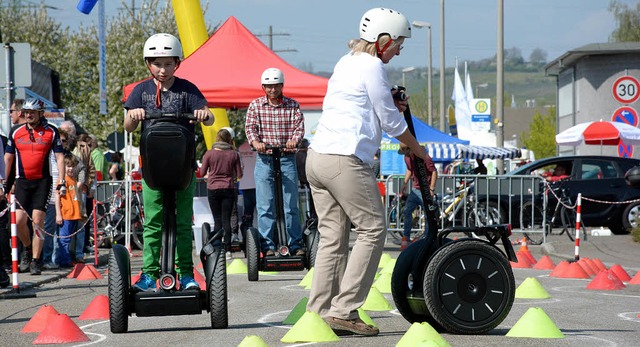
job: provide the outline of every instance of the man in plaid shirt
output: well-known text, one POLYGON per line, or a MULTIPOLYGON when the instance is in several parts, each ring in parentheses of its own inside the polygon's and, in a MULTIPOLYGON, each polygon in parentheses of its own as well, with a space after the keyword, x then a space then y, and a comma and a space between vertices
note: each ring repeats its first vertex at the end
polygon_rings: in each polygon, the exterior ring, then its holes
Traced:
POLYGON ((274 68, 269 68, 263 72, 261 80, 263 90, 266 95, 252 101, 247 109, 245 129, 248 141, 258 153, 254 173, 256 185, 256 204, 258 215, 258 228, 261 235, 261 248, 264 256, 273 256, 275 247, 272 237, 275 229, 274 191, 273 180, 272 157, 266 153, 265 145, 280 146, 286 146, 281 159, 282 185, 283 194, 286 228, 289 235, 289 248, 292 255, 304 255, 306 251, 302 247, 301 229, 299 217, 298 198, 298 182, 295 158, 295 152, 297 147, 304 135, 304 118, 297 101, 283 95, 284 76, 281 70, 274 68))

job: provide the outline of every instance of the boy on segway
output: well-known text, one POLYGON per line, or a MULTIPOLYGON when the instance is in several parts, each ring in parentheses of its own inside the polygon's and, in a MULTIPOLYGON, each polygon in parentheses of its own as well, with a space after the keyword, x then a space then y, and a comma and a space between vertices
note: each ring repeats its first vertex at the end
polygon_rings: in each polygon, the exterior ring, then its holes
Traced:
MULTIPOLYGON (((170 34, 162 33, 153 35, 145 42, 143 55, 146 65, 154 78, 139 83, 133 90, 124 105, 127 112, 124 123, 125 130, 132 133, 142 121, 142 131, 159 120, 144 120, 147 113, 192 113, 198 121, 210 126, 214 121, 214 116, 207 107, 207 101, 197 87, 189 81, 173 76, 182 59, 182 47, 178 39, 170 34)), ((145 220, 143 233, 144 241, 142 274, 133 287, 136 291, 156 291, 156 281, 160 274, 160 256, 162 244, 163 208, 163 190, 151 189, 143 178, 143 192, 145 220)), ((180 290, 200 290, 193 276, 192 243, 192 220, 196 162, 192 164, 194 170, 190 185, 185 189, 176 192, 176 222, 177 226, 175 262, 180 280, 180 290)), ((175 127, 182 126, 195 135, 194 121, 179 119, 175 127)))

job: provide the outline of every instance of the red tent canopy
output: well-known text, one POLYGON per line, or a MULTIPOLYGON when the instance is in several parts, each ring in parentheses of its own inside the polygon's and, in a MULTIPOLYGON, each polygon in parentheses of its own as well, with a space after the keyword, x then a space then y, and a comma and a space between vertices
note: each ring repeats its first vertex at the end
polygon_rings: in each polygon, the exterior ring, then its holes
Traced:
MULTIPOLYGON (((233 16, 232 16, 200 47, 183 61, 176 72, 176 76, 187 79, 193 83, 201 90, 208 102, 208 107, 239 108, 247 108, 252 100, 263 95, 260 82, 261 75, 264 70, 271 67, 279 68, 283 71, 285 78, 284 95, 296 99, 304 109, 320 109, 326 92, 328 79, 304 72, 290 65, 267 47, 233 16)), ((132 90, 140 81, 124 86, 124 101, 132 90)))

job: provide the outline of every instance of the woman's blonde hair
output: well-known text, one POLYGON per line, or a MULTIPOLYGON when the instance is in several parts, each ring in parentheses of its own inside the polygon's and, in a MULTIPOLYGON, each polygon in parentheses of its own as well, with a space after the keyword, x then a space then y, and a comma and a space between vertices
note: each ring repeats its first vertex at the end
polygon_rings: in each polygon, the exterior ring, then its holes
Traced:
MULTIPOLYGON (((372 43, 362 39, 354 39, 349 41, 348 46, 350 49, 352 54, 355 53, 367 53, 373 56, 377 57, 378 55, 375 42, 372 43)), ((381 48, 388 44, 391 39, 391 36, 387 34, 381 34, 379 37, 377 42, 379 47, 381 48)), ((393 41, 391 45, 386 50, 392 49, 400 45, 404 42, 404 37, 399 37, 397 40, 393 41)))

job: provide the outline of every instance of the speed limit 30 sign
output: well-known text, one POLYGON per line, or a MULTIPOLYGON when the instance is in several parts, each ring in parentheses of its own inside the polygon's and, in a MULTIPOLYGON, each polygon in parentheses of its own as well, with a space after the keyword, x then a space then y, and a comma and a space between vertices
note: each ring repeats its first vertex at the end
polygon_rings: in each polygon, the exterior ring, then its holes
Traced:
POLYGON ((631 76, 621 76, 614 82, 612 91, 615 99, 619 102, 623 104, 631 104, 637 101, 640 96, 640 84, 637 79, 631 76))

